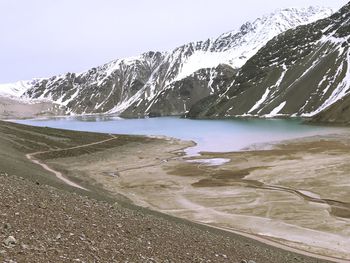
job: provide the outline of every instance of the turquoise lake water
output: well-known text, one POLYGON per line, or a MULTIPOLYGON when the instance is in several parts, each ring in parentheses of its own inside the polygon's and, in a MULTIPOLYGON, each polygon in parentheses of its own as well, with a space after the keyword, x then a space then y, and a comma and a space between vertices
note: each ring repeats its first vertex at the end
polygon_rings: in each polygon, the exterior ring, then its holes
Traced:
POLYGON ((21 120, 15 122, 25 124, 36 126, 42 126, 72 130, 122 134, 151 135, 163 135, 196 142, 197 146, 188 149, 187 152, 190 155, 196 154, 201 151, 223 152, 240 150, 254 145, 284 140, 331 133, 337 128, 326 127, 302 124, 301 120, 293 119, 241 119, 219 120, 197 120, 183 119, 175 117, 169 117, 138 119, 122 119, 117 117, 95 116, 86 116, 82 117, 73 117, 21 120))

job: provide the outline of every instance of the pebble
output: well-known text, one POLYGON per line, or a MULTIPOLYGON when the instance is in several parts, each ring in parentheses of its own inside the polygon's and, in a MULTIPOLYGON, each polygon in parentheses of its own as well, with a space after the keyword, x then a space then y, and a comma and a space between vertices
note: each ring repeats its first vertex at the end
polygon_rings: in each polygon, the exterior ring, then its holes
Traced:
POLYGON ((39 202, 38 207, 42 209, 46 209, 47 207, 48 206, 44 203, 40 203, 39 202))
POLYGON ((3 242, 5 246, 13 246, 15 245, 17 241, 13 236, 10 236, 3 241, 3 242))
POLYGON ((3 228, 5 229, 3 230, 10 230, 11 229, 11 225, 9 223, 5 223, 3 228))
POLYGON ((21 244, 21 248, 24 250, 29 249, 29 246, 25 244, 21 244))

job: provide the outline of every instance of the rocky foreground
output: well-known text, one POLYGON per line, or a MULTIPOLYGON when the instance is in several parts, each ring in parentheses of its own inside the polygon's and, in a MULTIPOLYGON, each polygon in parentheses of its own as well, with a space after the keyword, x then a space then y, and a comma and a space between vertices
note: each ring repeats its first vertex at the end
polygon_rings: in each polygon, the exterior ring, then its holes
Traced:
POLYGON ((97 201, 74 193, 70 193, 51 187, 32 182, 26 179, 2 173, 0 177, 0 239, 1 243, 0 252, 1 262, 320 262, 267 246, 247 239, 204 227, 199 226, 177 219, 164 217, 147 211, 123 207, 123 205, 97 201))

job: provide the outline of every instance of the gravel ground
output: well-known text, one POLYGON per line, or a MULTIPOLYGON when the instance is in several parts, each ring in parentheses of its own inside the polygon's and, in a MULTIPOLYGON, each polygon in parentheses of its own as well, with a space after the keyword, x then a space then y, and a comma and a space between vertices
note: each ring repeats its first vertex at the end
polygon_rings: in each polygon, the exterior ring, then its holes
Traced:
POLYGON ((11 176, 0 172, 0 262, 7 262, 250 262, 308 262, 323 262, 319 260, 307 258, 271 247, 248 239, 183 221, 143 210, 127 208, 118 203, 112 204, 88 198, 80 195, 30 181, 21 177, 11 176))

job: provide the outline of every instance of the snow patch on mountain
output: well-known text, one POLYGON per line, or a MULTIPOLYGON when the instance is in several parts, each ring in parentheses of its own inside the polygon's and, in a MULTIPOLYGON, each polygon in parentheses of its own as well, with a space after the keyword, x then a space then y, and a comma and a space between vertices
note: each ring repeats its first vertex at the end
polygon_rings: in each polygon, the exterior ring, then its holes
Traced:
POLYGON ((284 114, 279 114, 280 111, 285 107, 286 103, 286 101, 283 102, 271 111, 269 114, 263 116, 269 118, 270 118, 283 115, 284 114))
POLYGON ((40 80, 36 79, 35 80, 25 81, 20 81, 13 83, 0 84, 0 96, 7 97, 14 99, 18 99, 30 88, 38 81, 40 80))
POLYGON ((175 81, 178 81, 185 78, 186 77, 201 69, 206 68, 214 68, 221 64, 226 63, 228 63, 228 59, 227 52, 208 52, 200 50, 195 52, 189 57, 187 59, 182 66, 182 67, 179 73, 175 79, 175 81))
POLYGON ((267 99, 271 91, 272 87, 268 87, 270 88, 267 88, 265 92, 262 96, 260 100, 258 100, 256 104, 249 110, 247 114, 249 114, 257 109, 263 105, 263 104, 267 99))

